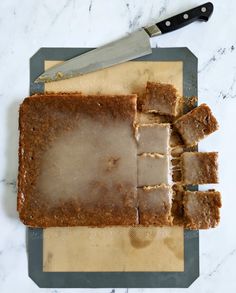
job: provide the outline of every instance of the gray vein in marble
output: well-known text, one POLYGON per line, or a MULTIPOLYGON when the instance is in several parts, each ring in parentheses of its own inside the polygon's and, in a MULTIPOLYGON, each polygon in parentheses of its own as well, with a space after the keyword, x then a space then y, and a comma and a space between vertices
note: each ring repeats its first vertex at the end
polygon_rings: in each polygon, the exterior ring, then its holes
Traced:
POLYGON ((217 50, 217 53, 220 55, 224 55, 226 51, 226 48, 221 48, 217 50))
POLYGON ((63 12, 64 10, 65 9, 69 6, 72 1, 73 0, 67 0, 67 1, 59 11, 59 13, 58 11, 54 17, 51 22, 51 26, 54 25, 57 20, 63 12))
POLYGON ((212 63, 216 61, 216 57, 214 54, 203 66, 198 72, 199 73, 200 73, 210 66, 212 63))
POLYGON ((17 189, 16 186, 16 179, 8 180, 4 178, 0 180, 0 183, 3 183, 5 186, 10 187, 11 187, 16 194, 17 189))
POLYGON ((141 16, 141 14, 139 13, 131 20, 129 20, 129 30, 132 31, 138 28, 139 28, 139 23, 141 16))
POLYGON ((163 3, 159 10, 158 17, 160 18, 164 15, 166 14, 167 8, 169 1, 170 0, 166 0, 164 1, 163 2, 163 3))
POLYGON ((234 76, 234 77, 228 91, 227 92, 221 91, 220 92, 219 97, 223 99, 223 100, 228 99, 232 99, 236 98, 235 88, 236 82, 236 76, 234 76))
POLYGON ((228 259, 234 255, 236 251, 236 249, 234 249, 226 255, 216 266, 211 272, 207 274, 206 278, 211 277, 220 270, 223 265, 228 261, 228 259))
POLYGON ((126 3, 126 7, 128 11, 129 18, 128 27, 129 31, 131 32, 139 28, 140 28, 140 20, 142 16, 142 12, 143 11, 139 10, 138 11, 134 17, 132 17, 131 13, 133 10, 134 9, 130 9, 130 4, 128 3, 126 3))
POLYGON ((93 0, 91 0, 89 6, 89 13, 91 13, 93 2, 93 0))
POLYGON ((115 289, 111 289, 113 290, 109 293, 115 293, 115 289))
POLYGON ((225 48, 227 47, 222 47, 217 50, 216 52, 210 59, 205 62, 201 69, 199 69, 198 73, 200 73, 204 71, 210 67, 214 62, 219 60, 223 57, 222 56, 229 54, 227 53, 232 53, 234 51, 235 47, 234 45, 229 46, 231 47, 225 48))

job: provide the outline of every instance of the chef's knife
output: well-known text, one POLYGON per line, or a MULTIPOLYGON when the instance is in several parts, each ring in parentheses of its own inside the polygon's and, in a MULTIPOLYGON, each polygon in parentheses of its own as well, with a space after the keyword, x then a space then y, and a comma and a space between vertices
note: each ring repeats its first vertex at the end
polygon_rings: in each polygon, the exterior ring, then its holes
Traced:
POLYGON ((82 55, 73 58, 67 61, 53 67, 47 70, 35 80, 35 83, 57 81, 92 72, 131 60, 143 56, 147 55, 152 53, 149 38, 176 30, 198 20, 208 21, 213 11, 213 5, 210 1, 206 3, 194 8, 162 21, 153 25, 139 30, 121 39, 96 49, 90 51, 82 55))

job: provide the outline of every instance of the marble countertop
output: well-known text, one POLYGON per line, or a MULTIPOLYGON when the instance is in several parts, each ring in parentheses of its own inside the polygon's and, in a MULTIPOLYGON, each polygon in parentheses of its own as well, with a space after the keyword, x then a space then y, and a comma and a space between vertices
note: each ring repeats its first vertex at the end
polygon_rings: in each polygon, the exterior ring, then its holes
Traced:
POLYGON ((122 293, 129 292, 135 293, 148 292, 209 292, 236 292, 235 272, 236 252, 236 237, 233 231, 236 223, 235 212, 236 201, 235 190, 234 152, 236 148, 236 128, 234 124, 236 113, 236 23, 235 16, 236 2, 232 0, 220 1, 214 0, 215 10, 213 15, 208 23, 195 23, 183 29, 173 33, 154 38, 152 42, 152 47, 188 47, 199 59, 199 101, 208 103, 212 108, 220 123, 220 130, 205 140, 200 145, 200 150, 215 150, 220 152, 220 183, 217 188, 222 192, 223 201, 221 225, 217 228, 207 231, 200 231, 200 277, 187 289, 101 289, 97 290, 87 289, 39 289, 28 276, 25 234, 25 227, 19 222, 16 207, 17 148, 18 144, 18 107, 23 98, 29 94, 29 58, 41 47, 96 47, 123 36, 142 26, 202 3, 198 0, 178 0, 174 1, 164 0, 127 0, 121 1, 89 0, 66 0, 38 1, 16 0, 6 1, 2 0, 0 4, 0 67, 0 120, 0 221, 1 225, 0 250, 0 292, 4 293, 13 292, 49 292, 53 293, 70 292, 122 293))

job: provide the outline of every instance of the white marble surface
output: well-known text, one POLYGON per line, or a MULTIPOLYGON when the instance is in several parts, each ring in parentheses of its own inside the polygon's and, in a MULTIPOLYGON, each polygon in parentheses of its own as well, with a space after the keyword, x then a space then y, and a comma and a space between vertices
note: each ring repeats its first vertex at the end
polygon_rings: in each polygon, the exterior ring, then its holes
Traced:
POLYGON ((0 293, 25 292, 90 292, 111 293, 172 292, 236 292, 235 267, 236 258, 235 209, 236 204, 235 187, 235 169, 236 129, 235 125, 236 107, 236 22, 235 18, 236 2, 232 0, 214 1, 215 9, 213 16, 207 24, 197 23, 168 35, 162 36, 152 40, 152 46, 169 47, 188 47, 199 59, 199 102, 206 102, 211 106, 221 125, 220 131, 206 139, 200 146, 200 150, 218 150, 220 154, 220 176, 221 182, 218 188, 222 191, 223 200, 222 219, 219 228, 213 230, 200 232, 200 277, 193 283, 189 289, 102 289, 98 290, 70 289, 39 289, 28 276, 27 267, 27 259, 25 243, 25 228, 18 220, 16 210, 17 147, 18 141, 17 123, 18 115, 18 105, 28 93, 29 87, 29 58, 41 47, 95 47, 120 37, 142 26, 180 11, 202 3, 198 0, 177 0, 173 1, 165 0, 108 1, 102 0, 43 0, 39 1, 21 0, 0 0, 0 7, 0 146, 0 278, 0 293))

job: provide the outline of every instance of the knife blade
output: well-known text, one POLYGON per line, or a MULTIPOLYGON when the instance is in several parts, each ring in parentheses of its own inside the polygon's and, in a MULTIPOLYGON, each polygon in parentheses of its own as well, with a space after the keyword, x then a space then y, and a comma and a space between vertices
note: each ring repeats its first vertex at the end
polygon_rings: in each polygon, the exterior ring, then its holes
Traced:
POLYGON ((199 6, 164 20, 148 27, 143 28, 123 38, 93 50, 52 67, 40 75, 35 81, 35 83, 56 81, 70 78, 103 69, 109 67, 143 56, 147 55, 152 53, 150 42, 150 38, 166 33, 179 29, 195 21, 199 20, 208 21, 213 11, 213 5, 210 1, 199 6))

